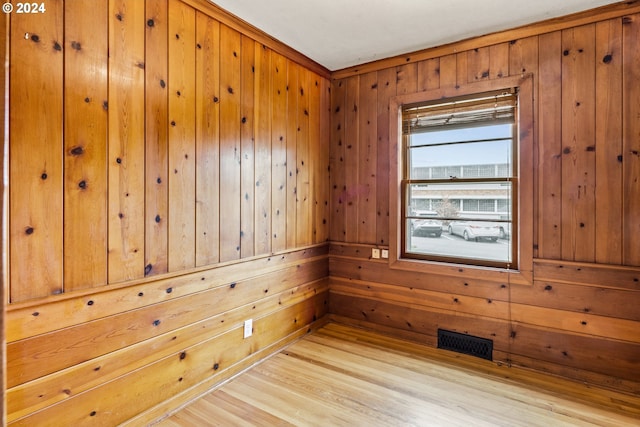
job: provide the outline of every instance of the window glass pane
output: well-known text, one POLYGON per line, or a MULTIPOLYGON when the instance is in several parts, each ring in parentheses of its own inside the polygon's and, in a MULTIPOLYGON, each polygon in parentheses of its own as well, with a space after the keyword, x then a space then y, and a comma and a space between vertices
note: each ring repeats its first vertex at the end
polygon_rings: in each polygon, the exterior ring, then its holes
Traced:
POLYGON ((435 218, 426 218, 424 219, 407 219, 406 252, 415 254, 475 260, 485 260, 508 263, 512 262, 511 257, 511 246, 512 242, 509 237, 511 229, 511 222, 491 222, 467 220, 458 220, 446 222, 435 218))
POLYGON ((450 99, 440 104, 427 104, 409 108, 403 112, 404 171, 403 176, 403 217, 405 234, 403 238, 403 256, 441 261, 505 267, 514 263, 515 252, 512 243, 518 238, 511 239, 513 207, 513 195, 517 181, 513 164, 515 146, 513 136, 517 134, 515 120, 516 115, 514 95, 502 105, 486 94, 479 94, 477 98, 450 99))
POLYGON ((505 139, 512 138, 512 129, 513 125, 510 123, 494 124, 490 125, 437 130, 409 134, 409 146, 424 145, 431 145, 454 142, 473 141, 492 139, 505 139))
POLYGON ((406 212, 407 216, 415 216, 417 212, 428 210, 437 212, 439 217, 445 219, 456 219, 461 218, 483 220, 504 220, 510 209, 512 193, 512 184, 509 180, 502 182, 462 182, 428 183, 411 184, 407 186, 407 201, 406 212))
POLYGON ((512 140, 504 140, 476 143, 468 143, 452 145, 426 146, 416 147, 409 149, 410 179, 439 179, 462 178, 483 178, 506 177, 511 176, 511 152, 512 140), (467 171, 471 176, 466 176, 467 171))
POLYGON ((430 183, 412 184, 407 186, 406 252, 418 254, 479 260, 483 259, 498 262, 511 262, 511 222, 508 208, 511 204, 511 182, 465 183, 430 183), (498 204, 506 208, 502 212, 495 211, 498 204))

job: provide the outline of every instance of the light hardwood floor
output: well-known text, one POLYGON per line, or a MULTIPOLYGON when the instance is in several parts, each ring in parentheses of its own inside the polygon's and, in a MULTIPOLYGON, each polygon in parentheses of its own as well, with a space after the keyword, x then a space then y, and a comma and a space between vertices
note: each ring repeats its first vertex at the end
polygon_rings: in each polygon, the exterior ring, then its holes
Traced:
POLYGON ((640 426, 640 398, 605 390, 601 390, 520 369, 511 368, 479 359, 440 350, 335 323, 329 323, 161 422, 159 427, 228 426, 471 426, 640 426))

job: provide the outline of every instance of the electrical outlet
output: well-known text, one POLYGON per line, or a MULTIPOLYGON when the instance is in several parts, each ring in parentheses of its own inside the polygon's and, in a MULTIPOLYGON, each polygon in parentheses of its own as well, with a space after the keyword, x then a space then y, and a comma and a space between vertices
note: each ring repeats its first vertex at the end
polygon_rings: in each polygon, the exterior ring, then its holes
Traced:
POLYGON ((389 255, 389 253, 388 249, 382 249, 381 252, 381 257, 384 259, 388 259, 389 255))
POLYGON ((376 248, 372 248, 371 258, 372 257, 374 259, 379 259, 380 257, 380 249, 376 248))
POLYGON ((244 338, 248 338, 248 337, 252 336, 253 328, 253 323, 252 319, 249 319, 244 322, 244 338))

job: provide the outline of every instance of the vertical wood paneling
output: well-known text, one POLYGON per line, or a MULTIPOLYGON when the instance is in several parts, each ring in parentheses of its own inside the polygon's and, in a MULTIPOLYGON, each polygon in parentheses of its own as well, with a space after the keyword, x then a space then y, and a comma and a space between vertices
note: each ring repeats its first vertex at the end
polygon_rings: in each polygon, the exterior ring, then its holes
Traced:
POLYGON ((144 167, 144 111, 145 107, 144 94, 145 75, 144 68, 144 38, 145 24, 144 3, 136 0, 109 0, 109 107, 108 122, 109 144, 108 152, 109 178, 108 204, 109 208, 108 237, 108 279, 110 283, 143 277, 144 273, 144 202, 145 198, 144 167))
POLYGON ((452 87, 456 85, 457 77, 457 55, 453 54, 440 57, 440 87, 443 88, 452 87))
POLYGON ((345 134, 344 138, 345 150, 345 159, 344 163, 345 173, 345 237, 347 242, 358 242, 358 206, 361 189, 358 182, 360 158, 359 148, 359 122, 360 118, 358 100, 359 102, 359 84, 360 76, 347 80, 346 85, 345 108, 345 134))
POLYGON ((108 32, 107 18, 108 6, 107 0, 102 0, 91 3, 65 4, 65 79, 74 83, 65 85, 64 101, 65 121, 64 181, 65 185, 64 210, 64 287, 66 292, 78 289, 107 284, 107 113, 103 104, 107 100, 108 32))
MULTIPOLYGON (((389 234, 390 230, 389 217, 389 185, 390 181, 389 146, 389 132, 390 118, 389 103, 391 98, 396 95, 396 86, 395 71, 392 69, 377 71, 378 90, 377 117, 377 193, 376 200, 377 206, 376 243, 385 245, 389 244, 389 234)), ((439 83, 439 79, 432 84, 439 83)))
POLYGON ((255 232, 255 255, 271 253, 271 222, 272 214, 271 207, 272 191, 271 170, 272 164, 271 125, 272 121, 271 112, 271 96, 272 92, 271 81, 271 74, 272 70, 271 63, 272 51, 263 45, 256 43, 255 52, 255 155, 256 162, 255 179, 255 212, 254 216, 255 232))
MULTIPOLYGON (((536 36, 516 40, 508 44, 508 75, 513 76, 520 74, 532 73, 537 74, 538 72, 538 49, 539 37, 536 36)), ((549 53, 557 57, 559 50, 555 50, 549 53)), ((494 51, 492 49, 492 56, 494 51)))
POLYGON ((272 191, 271 210, 272 224, 271 239, 272 251, 277 252, 286 249, 287 205, 287 142, 286 138, 287 132, 286 122, 288 93, 287 88, 287 65, 286 58, 279 54, 273 53, 271 70, 273 82, 271 115, 272 119, 271 138, 272 170, 272 191))
POLYGON ((295 247, 297 234, 297 175, 296 171, 297 163, 297 155, 296 151, 297 147, 298 126, 297 122, 298 116, 298 88, 299 66, 292 61, 287 60, 287 115, 286 138, 287 189, 286 228, 286 247, 289 248, 295 247))
POLYGON ((439 88, 440 84, 440 58, 433 58, 428 60, 422 61, 417 64, 418 70, 418 91, 430 90, 439 88))
POLYGON ((168 262, 169 271, 175 271, 195 266, 195 198, 196 194, 195 183, 195 106, 196 102, 195 79, 195 11, 178 0, 170 0, 169 5, 169 121, 169 221, 169 244, 170 248, 168 262))
POLYGON ((63 3, 59 1, 47 3, 47 14, 11 14, 10 67, 10 99, 21 101, 12 103, 9 113, 9 131, 12 142, 9 146, 9 191, 10 229, 9 236, 10 258, 10 301, 15 302, 61 292, 63 288, 63 135, 63 3))
POLYGON ((313 243, 320 243, 328 240, 329 228, 329 129, 327 125, 329 121, 330 97, 329 86, 326 81, 316 74, 311 72, 309 109, 310 119, 309 137, 312 149, 310 156, 313 162, 313 179, 312 183, 313 189, 313 243))
POLYGON ((490 59, 489 68, 490 78, 493 79, 505 77, 509 75, 509 44, 505 43, 501 43, 501 44, 490 46, 490 59))
MULTIPOLYGON (((6 425, 7 406, 6 391, 6 360, 6 308, 8 301, 8 293, 10 284, 8 277, 7 221, 8 217, 7 200, 7 187, 5 182, 0 188, 0 245, 1 249, 0 260, 0 280, 2 284, 0 288, 0 366, 4 366, 0 373, 0 382, 2 386, 0 390, 0 425, 6 425)), ((6 165, 8 160, 7 151, 9 140, 6 130, 8 126, 7 118, 8 106, 5 102, 0 104, 0 128, 5 130, 0 137, 0 176, 4 178, 7 171, 6 165)), ((9 44, 9 25, 10 17, 7 13, 4 18, 0 20, 0 57, 7 59, 9 44)), ((8 75, 5 62, 5 71, 0 74, 0 87, 4 88, 3 92, 6 98, 7 92, 8 75)))
POLYGON ((242 258, 254 256, 254 241, 255 237, 254 224, 255 196, 255 161, 254 132, 255 66, 255 42, 244 34, 241 38, 241 107, 240 111, 241 119, 240 140, 241 156, 241 181, 240 185, 241 197, 240 213, 241 217, 240 245, 241 249, 240 254, 242 258))
POLYGON ((146 0, 145 77, 145 121, 146 125, 145 160, 145 275, 153 275, 168 272, 168 100, 168 9, 167 2, 163 0, 146 0))
POLYGON ((562 36, 563 51, 562 66, 562 206, 562 259, 580 261, 595 261, 595 94, 595 25, 589 25, 563 31, 562 36))
MULTIPOLYGON (((331 206, 330 227, 330 240, 344 242, 346 233, 346 176, 345 159, 346 151, 345 146, 346 136, 345 132, 346 126, 346 87, 347 79, 334 81, 331 88, 331 134, 330 157, 331 195, 330 206, 331 206)), ((395 69, 393 75, 393 80, 395 84, 395 69)))
POLYGON ((378 83, 376 71, 360 76, 359 99, 360 113, 358 137, 359 153, 358 176, 359 185, 358 214, 358 229, 359 243, 377 243, 376 235, 377 213, 377 174, 378 168, 377 159, 378 155, 377 132, 377 123, 378 83))
POLYGON ((640 14, 628 16, 623 17, 623 92, 625 99, 623 106, 623 203, 622 207, 624 240, 623 247, 623 264, 640 266, 640 245, 637 240, 640 235, 640 166, 640 84, 640 43, 640 14))
POLYGON ((468 67, 468 52, 462 52, 457 54, 456 55, 456 86, 459 87, 463 85, 468 83, 469 74, 468 67))
POLYGON ((596 24, 596 49, 595 53, 596 63, 596 104, 595 139, 596 159, 595 172, 596 176, 595 199, 595 233, 597 237, 597 243, 595 247, 595 262, 608 264, 620 264, 622 260, 622 246, 626 236, 622 232, 621 212, 619 208, 622 204, 622 163, 618 157, 622 152, 622 73, 622 47, 621 43, 622 29, 621 20, 617 19, 596 24))
POLYGON ((296 174, 296 245, 299 246, 309 245, 312 241, 312 199, 310 177, 311 179, 311 170, 310 166, 315 159, 310 159, 310 151, 309 128, 310 124, 309 115, 309 71, 300 67, 298 76, 297 95, 298 93, 297 110, 296 158, 295 176, 296 174))
POLYGON ((219 152, 220 130, 220 32, 220 23, 199 12, 196 16, 196 158, 196 267, 219 262, 220 214, 219 198, 220 194, 220 157, 219 152))
POLYGON ((240 110, 241 38, 238 32, 221 24, 220 58, 222 64, 226 64, 220 68, 220 182, 221 187, 220 198, 220 261, 228 261, 240 258, 240 201, 241 197, 240 178, 240 110))
POLYGON ((562 242, 561 238, 562 226, 562 59, 562 39, 560 31, 539 36, 539 102, 538 175, 538 204, 539 208, 538 229, 538 253, 541 258, 557 259, 561 257, 562 242))
POLYGON ((396 80, 397 94, 399 95, 416 92, 418 88, 418 67, 416 63, 412 63, 396 67, 396 80))
MULTIPOLYGON (((467 70, 467 76, 465 81, 458 79, 458 84, 469 83, 486 79, 489 79, 490 75, 490 48, 487 47, 471 50, 466 53, 467 70)), ((465 53, 460 53, 460 60, 465 53)), ((461 70, 459 76, 462 72, 461 70)))

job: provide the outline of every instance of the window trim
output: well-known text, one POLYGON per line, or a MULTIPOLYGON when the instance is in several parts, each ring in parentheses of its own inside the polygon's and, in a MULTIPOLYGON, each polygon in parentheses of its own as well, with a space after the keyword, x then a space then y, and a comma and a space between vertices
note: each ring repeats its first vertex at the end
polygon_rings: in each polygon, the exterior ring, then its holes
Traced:
POLYGON ((512 283, 532 284, 533 252, 533 211, 534 121, 533 74, 517 76, 471 83, 458 86, 401 95, 392 98, 389 105, 390 117, 389 137, 390 149, 389 228, 390 232, 389 249, 389 264, 391 268, 457 275, 466 270, 483 271, 483 275, 500 278, 507 272, 512 283), (404 159, 404 147, 402 139, 402 106, 473 95, 499 90, 509 90, 517 87, 519 92, 518 111, 517 160, 513 163, 518 172, 518 193, 514 202, 519 238, 516 249, 518 270, 508 270, 503 268, 479 266, 465 263, 462 259, 460 263, 421 260, 402 257, 402 231, 401 216, 403 199, 401 185, 405 166, 404 159))

